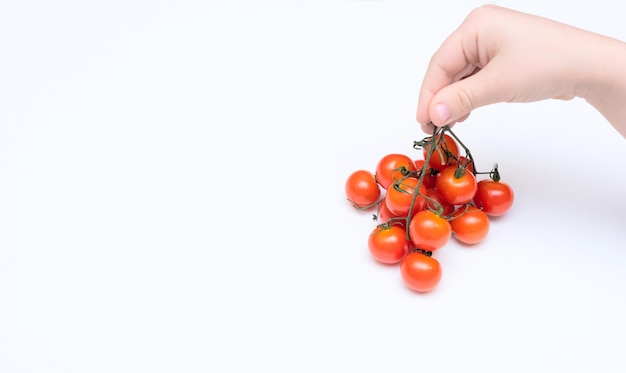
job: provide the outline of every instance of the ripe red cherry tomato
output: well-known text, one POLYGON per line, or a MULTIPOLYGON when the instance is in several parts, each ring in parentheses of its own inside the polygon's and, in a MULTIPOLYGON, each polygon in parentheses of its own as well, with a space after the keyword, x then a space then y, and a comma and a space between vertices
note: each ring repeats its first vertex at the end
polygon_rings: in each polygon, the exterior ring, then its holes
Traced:
POLYGON ((482 241, 487 235, 489 231, 490 223, 487 214, 474 206, 468 205, 460 208, 451 216, 450 223, 452 228, 453 236, 457 240, 466 244, 475 244, 482 241))
POLYGON ((348 178, 345 184, 345 190, 347 198, 353 205, 355 207, 359 209, 367 209, 374 206, 381 194, 380 189, 373 174, 369 171, 365 170, 359 170, 352 173, 348 178))
POLYGON ((415 166, 411 158, 405 155, 399 154, 388 154, 381 159, 377 165, 375 173, 376 179, 382 188, 387 189, 396 181, 401 179, 411 173, 416 171, 415 166))
POLYGON ((477 182, 473 173, 456 166, 448 166, 441 170, 441 171, 437 178, 436 188, 443 199, 454 205, 459 205, 468 203, 474 198, 477 188, 477 182))
POLYGON ((410 252, 402 261, 400 268, 402 278, 407 287, 418 292, 428 292, 434 289, 439 283, 442 277, 442 269, 440 264, 436 259, 417 251, 413 252, 410 252))
MULTIPOLYGON (((388 209, 397 216, 404 217, 408 216, 413 196, 417 187, 419 180, 413 177, 408 177, 401 182, 392 184, 387 191, 385 198, 385 202, 388 209)), ((425 199, 421 196, 416 196, 412 212, 412 215, 425 208, 425 199)), ((420 194, 426 194, 426 189, 423 184, 420 188, 420 194)))
MULTIPOLYGON (((447 134, 443 134, 443 140, 439 134, 437 139, 439 142, 438 149, 435 149, 430 159, 429 164, 433 169, 440 170, 447 166, 454 159, 459 157, 459 149, 457 144, 453 137, 447 134)), ((425 160, 431 146, 427 145, 423 147, 423 154, 425 160)))
POLYGON ((448 241, 451 236, 452 231, 450 223, 446 219, 441 217, 429 210, 422 210, 412 217, 409 223, 409 237, 414 246, 429 251, 434 251, 444 246, 448 241))
POLYGON ((499 181, 494 181, 489 179, 478 181, 477 191, 474 197, 474 204, 481 209, 488 215, 493 216, 500 216, 505 214, 512 206, 514 199, 514 193, 511 187, 506 183, 499 181))
POLYGON ((382 225, 375 228, 371 233, 368 240, 368 246, 371 256, 377 261, 386 264, 393 264, 398 263, 404 258, 408 251, 409 246, 406 237, 405 230, 397 225, 386 226, 382 225))

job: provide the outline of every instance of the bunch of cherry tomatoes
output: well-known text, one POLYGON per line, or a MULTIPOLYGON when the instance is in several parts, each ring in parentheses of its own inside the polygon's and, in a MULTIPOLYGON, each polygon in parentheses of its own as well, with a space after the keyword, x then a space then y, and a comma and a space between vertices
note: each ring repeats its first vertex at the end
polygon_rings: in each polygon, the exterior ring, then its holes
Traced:
POLYGON ((490 217, 503 215, 512 207, 514 196, 512 188, 501 180, 497 165, 489 172, 478 172, 473 158, 469 150, 449 127, 435 129, 434 134, 414 143, 414 149, 422 149, 423 159, 415 160, 404 154, 387 154, 379 160, 374 173, 368 170, 356 170, 348 178, 344 187, 348 201, 358 210, 376 209, 375 219, 378 223, 369 236, 368 243, 369 252, 376 261, 387 264, 400 264, 400 270, 403 281, 411 289, 418 292, 432 291, 440 282, 442 275, 441 265, 433 254, 453 238, 466 245, 473 245, 480 242, 487 236, 490 225, 490 217))

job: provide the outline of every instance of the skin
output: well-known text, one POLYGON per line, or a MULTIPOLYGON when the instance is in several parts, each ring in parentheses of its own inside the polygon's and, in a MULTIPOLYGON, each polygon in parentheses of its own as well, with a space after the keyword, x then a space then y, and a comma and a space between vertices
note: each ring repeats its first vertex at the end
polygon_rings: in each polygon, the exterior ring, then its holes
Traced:
POLYGON ((443 43, 432 57, 424 78, 418 100, 417 119, 425 133, 432 133, 432 125, 441 126, 465 120, 472 110, 479 107, 500 102, 530 102, 548 99, 570 100, 576 97, 583 98, 603 115, 607 120, 622 136, 626 137, 626 57, 626 43, 621 41, 544 18, 492 5, 486 5, 473 10, 459 27, 443 43))

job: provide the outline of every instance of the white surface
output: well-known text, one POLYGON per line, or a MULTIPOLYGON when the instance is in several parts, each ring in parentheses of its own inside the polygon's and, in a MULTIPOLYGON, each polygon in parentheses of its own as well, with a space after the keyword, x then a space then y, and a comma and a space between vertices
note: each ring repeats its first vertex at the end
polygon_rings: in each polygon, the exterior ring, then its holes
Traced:
MULTIPOLYGON (((504 178, 516 189, 516 203, 509 215, 494 222, 488 240, 471 250, 452 243, 439 253, 445 275, 437 290, 425 296, 410 292, 402 285, 397 266, 379 266, 368 257, 365 239, 374 225, 367 214, 356 214, 344 201, 343 184, 351 170, 370 168, 387 152, 413 153, 412 141, 423 137, 414 120, 417 92, 431 53, 479 1, 386 2, 371 1, 239 3, 172 1, 42 2, 3 3, 0 13, 0 365, 1 372, 589 372, 617 371, 625 366, 626 252, 624 241, 626 142, 594 111, 582 101, 490 106, 476 111, 457 131, 485 167, 497 160, 504 178)), ((537 13, 626 40, 623 18, 625 6, 613 1, 576 2, 500 1, 501 5, 537 13)))

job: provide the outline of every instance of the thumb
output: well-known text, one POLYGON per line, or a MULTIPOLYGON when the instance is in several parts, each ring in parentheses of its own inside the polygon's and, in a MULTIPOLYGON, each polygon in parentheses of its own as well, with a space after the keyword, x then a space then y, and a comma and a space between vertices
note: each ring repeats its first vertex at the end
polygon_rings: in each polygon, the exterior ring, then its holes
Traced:
POLYGON ((453 123, 467 116, 473 109, 490 104, 506 100, 498 88, 503 86, 501 79, 491 74, 488 68, 479 71, 475 74, 444 87, 435 94, 431 102, 429 110, 429 115, 432 122, 439 127, 453 123))

